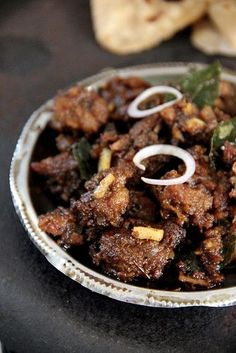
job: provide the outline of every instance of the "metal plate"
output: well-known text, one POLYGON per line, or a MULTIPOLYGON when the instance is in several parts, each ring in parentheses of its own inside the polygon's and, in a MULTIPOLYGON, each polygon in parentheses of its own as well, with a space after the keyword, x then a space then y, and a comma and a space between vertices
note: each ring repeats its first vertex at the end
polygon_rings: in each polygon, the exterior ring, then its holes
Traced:
MULTIPOLYGON (((73 258, 59 247, 50 237, 39 229, 38 224, 38 217, 34 208, 30 197, 28 177, 29 175, 29 165, 34 147, 40 134, 44 129, 52 114, 52 100, 50 100, 33 113, 26 124, 19 138, 11 164, 10 177, 10 184, 13 202, 17 213, 21 221, 33 242, 44 255, 51 264, 67 276, 91 290, 121 301, 148 306, 174 308, 192 306, 227 306, 236 304, 236 286, 231 287, 205 291, 193 292, 177 292, 143 288, 130 285, 114 280, 99 273, 85 266, 73 258)), ((127 76, 130 75, 137 75, 144 78, 154 84, 165 81, 169 81, 184 74, 193 66, 201 66, 200 64, 173 63, 169 64, 161 64, 155 65, 139 66, 116 70, 108 70, 80 82, 80 84, 94 88, 98 86, 115 75, 127 76)), ((223 78, 229 81, 236 83, 236 75, 228 71, 224 71, 223 78)))

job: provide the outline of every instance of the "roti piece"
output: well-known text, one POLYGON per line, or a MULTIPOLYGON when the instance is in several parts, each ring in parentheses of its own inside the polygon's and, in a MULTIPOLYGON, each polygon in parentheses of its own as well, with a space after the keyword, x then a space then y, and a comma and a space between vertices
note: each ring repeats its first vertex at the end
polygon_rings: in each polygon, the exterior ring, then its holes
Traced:
POLYGON ((219 30, 228 40, 235 49, 236 47, 236 0, 218 0, 210 3, 208 11, 210 17, 215 24, 219 30))
POLYGON ((138 52, 152 47, 164 40, 168 39, 180 30, 197 20, 204 14, 207 9, 208 4, 208 0, 184 0, 176 1, 154 0, 91 0, 93 22, 96 38, 101 45, 111 51, 120 54, 126 54, 138 52))
POLYGON ((236 56, 236 50, 227 39, 222 34, 214 24, 211 20, 206 19, 198 22, 194 25, 193 30, 191 37, 191 41, 194 46, 205 53, 211 55, 218 54, 228 56, 236 56))

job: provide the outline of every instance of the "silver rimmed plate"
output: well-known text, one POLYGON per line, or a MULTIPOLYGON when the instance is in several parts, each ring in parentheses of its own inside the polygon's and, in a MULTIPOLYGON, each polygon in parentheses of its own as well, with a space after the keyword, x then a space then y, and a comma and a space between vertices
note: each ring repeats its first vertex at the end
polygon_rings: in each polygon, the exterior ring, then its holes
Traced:
MULTIPOLYGON (((39 229, 38 224, 38 216, 31 200, 29 185, 29 166, 35 145, 41 133, 46 126, 52 115, 52 100, 50 100, 36 110, 26 123, 17 143, 11 165, 10 174, 10 186, 14 205, 17 213, 30 238, 51 264, 67 276, 89 289, 101 294, 121 301, 148 306, 174 308, 192 306, 213 306, 217 307, 233 305, 236 304, 236 286, 232 286, 225 288, 204 291, 192 292, 178 292, 144 288, 131 285, 120 282, 103 275, 84 265, 72 257, 64 251, 46 234, 39 229)), ((186 73, 192 67, 200 66, 200 64, 184 63, 171 63, 167 64, 158 64, 132 67, 118 70, 112 69, 103 72, 78 83, 92 88, 96 88, 107 80, 116 75, 124 76, 133 75, 137 75, 154 84, 156 83, 172 81, 186 73)), ((236 83, 236 73, 232 73, 224 70, 222 77, 226 80, 236 83)))

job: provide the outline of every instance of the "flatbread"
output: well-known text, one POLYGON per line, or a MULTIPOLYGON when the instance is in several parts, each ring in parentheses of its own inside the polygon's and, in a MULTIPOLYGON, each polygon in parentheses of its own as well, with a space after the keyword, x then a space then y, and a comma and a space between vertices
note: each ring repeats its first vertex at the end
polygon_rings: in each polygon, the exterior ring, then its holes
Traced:
POLYGON ((219 54, 226 56, 236 56, 236 49, 231 44, 218 29, 210 19, 206 19, 198 22, 194 25, 193 30, 191 36, 191 41, 194 46, 205 53, 209 55, 219 54))
POLYGON ((236 47, 236 0, 218 0, 210 3, 208 10, 208 14, 211 19, 215 24, 219 30, 228 40, 235 49, 236 47))
POLYGON ((208 0, 188 0, 172 1, 168 2, 163 0, 91 0, 91 4, 93 23, 96 39, 102 46, 113 52, 120 54, 126 54, 133 53, 148 49, 154 46, 164 40, 168 39, 180 30, 197 20, 206 12, 208 4, 208 0))

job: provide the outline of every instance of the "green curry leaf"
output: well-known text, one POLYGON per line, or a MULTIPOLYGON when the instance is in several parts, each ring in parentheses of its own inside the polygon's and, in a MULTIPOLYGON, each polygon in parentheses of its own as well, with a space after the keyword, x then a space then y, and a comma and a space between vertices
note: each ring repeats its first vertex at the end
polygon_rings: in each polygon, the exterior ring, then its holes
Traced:
POLYGON ((188 93, 192 98, 192 100, 197 106, 201 108, 206 105, 212 105, 214 101, 219 95, 219 84, 221 69, 220 62, 216 61, 204 69, 192 71, 186 75, 180 84, 181 88, 184 93, 188 93))
POLYGON ((77 143, 72 146, 72 149, 73 155, 78 164, 81 180, 85 180, 90 178, 92 174, 92 161, 90 153, 91 146, 89 142, 83 137, 77 143))
POLYGON ((216 158, 220 156, 220 150, 226 141, 236 144, 236 117, 235 117, 231 119, 220 123, 214 130, 211 140, 211 145, 210 152, 209 156, 212 163, 214 164, 216 158))
POLYGON ((223 257, 224 259, 221 265, 221 268, 223 268, 233 261, 232 260, 235 258, 236 250, 236 235, 234 232, 226 237, 223 242, 223 257))
POLYGON ((190 275, 196 272, 200 271, 200 269, 197 257, 194 253, 194 252, 191 251, 183 256, 182 261, 184 262, 186 269, 187 273, 190 275))

